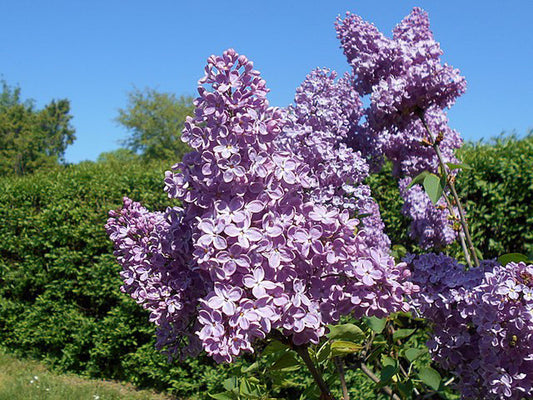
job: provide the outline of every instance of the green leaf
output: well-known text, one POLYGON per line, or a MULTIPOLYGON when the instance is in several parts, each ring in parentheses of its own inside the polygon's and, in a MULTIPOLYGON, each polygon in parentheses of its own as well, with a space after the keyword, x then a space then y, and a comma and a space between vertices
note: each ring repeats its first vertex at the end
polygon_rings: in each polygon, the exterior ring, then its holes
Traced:
POLYGON ((366 318, 366 322, 373 331, 378 334, 382 332, 384 330, 386 323, 387 319, 386 318, 382 318, 382 319, 372 316, 373 317, 366 318))
POLYGON ((425 353, 426 353, 426 350, 424 349, 414 348, 410 348, 406 350, 404 354, 405 358, 411 362, 412 362, 425 353))
POLYGON ((245 395, 250 398, 250 397, 255 398, 260 397, 260 393, 258 384, 253 383, 249 380, 245 379, 241 379, 240 388, 240 394, 245 395))
POLYGON ((353 324, 347 323, 348 324, 336 325, 328 325, 330 332, 326 336, 330 339, 337 339, 351 341, 361 341, 365 339, 364 332, 357 326, 353 324))
POLYGON ((383 355, 382 354, 381 361, 384 367, 389 366, 397 367, 397 361, 393 358, 389 356, 383 355))
POLYGON ((331 344, 331 355, 334 357, 358 352, 364 348, 362 345, 348 341, 336 341, 331 344))
POLYGON ((414 387, 413 383, 410 379, 405 382, 398 382, 397 384, 398 388, 403 395, 407 398, 411 398, 414 387))
POLYGON ((237 388, 239 387, 239 382, 237 377, 230 377, 223 382, 223 387, 228 391, 232 391, 237 388))
POLYGON ((525 255, 520 253, 508 253, 498 257, 498 261, 500 264, 504 266, 511 262, 517 262, 515 263, 522 262, 528 262, 529 258, 525 255))
POLYGON ((464 169, 462 170, 473 169, 469 165, 464 163, 460 164, 452 163, 449 162, 445 164, 452 170, 457 169, 464 169))
POLYGON ((418 375, 422 382, 429 386, 431 388, 437 391, 439 389, 441 381, 441 377, 439 373, 437 371, 430 367, 425 367, 419 371, 418 375))
POLYGON ((316 356, 318 363, 322 363, 330 358, 331 354, 331 343, 328 341, 321 346, 316 355, 316 356))
POLYGON ((234 400, 239 398, 233 393, 228 391, 229 392, 225 392, 216 394, 209 394, 210 397, 217 400, 234 400))
POLYGON ((413 179, 407 187, 407 190, 416 184, 420 184, 424 181, 426 176, 431 173, 427 172, 429 171, 423 171, 414 178, 413 179))
POLYGON ((292 371, 296 370, 300 368, 300 361, 298 360, 293 352, 289 352, 282 355, 278 360, 274 362, 270 368, 270 370, 277 371, 283 370, 284 371, 292 371))
POLYGON ((289 349, 289 347, 285 344, 281 343, 280 341, 274 340, 268 344, 265 348, 262 353, 263 356, 267 356, 275 353, 289 349))
POLYGON ((259 366, 259 362, 255 361, 257 362, 252 363, 251 365, 247 367, 242 369, 242 372, 243 374, 251 372, 258 369, 260 365, 259 366))
POLYGON ((443 187, 440 179, 437 175, 433 174, 427 174, 424 179, 423 184, 425 190, 432 202, 436 204, 442 195, 443 191, 443 187))
POLYGON ((399 329, 393 333, 393 340, 399 340, 407 337, 414 333, 416 329, 399 329))
POLYGON ((388 384, 397 371, 397 367, 396 367, 392 365, 386 365, 382 370, 380 374, 380 381, 378 384, 379 387, 383 386, 388 384))

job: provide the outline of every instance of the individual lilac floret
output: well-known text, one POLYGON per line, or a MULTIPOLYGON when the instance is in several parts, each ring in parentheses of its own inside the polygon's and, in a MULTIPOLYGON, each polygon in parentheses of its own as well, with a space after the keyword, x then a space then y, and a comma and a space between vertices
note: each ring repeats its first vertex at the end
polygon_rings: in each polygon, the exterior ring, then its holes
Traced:
POLYGON ((512 262, 502 266, 493 261, 483 261, 480 267, 466 271, 464 266, 446 255, 427 254, 419 256, 408 256, 407 261, 413 270, 412 281, 423 289, 412 297, 412 304, 418 313, 432 322, 434 334, 428 343, 433 359, 458 377, 458 386, 464 399, 517 399, 530 398, 533 394, 533 295, 533 265, 512 262))
MULTIPOLYGON (((159 301, 164 301, 172 312, 165 327, 170 345, 176 331, 172 322, 176 320, 194 330, 204 350, 218 362, 230 362, 243 352, 252 352, 254 340, 265 338, 274 329, 282 331, 294 344, 317 343, 324 334, 328 324, 337 322, 343 314, 384 316, 391 312, 408 309, 403 296, 412 292, 413 286, 405 281, 409 274, 404 264, 396 264, 382 242, 369 240, 373 233, 357 217, 361 211, 372 210, 370 192, 350 197, 351 206, 345 207, 343 200, 345 192, 336 188, 348 182, 356 189, 368 171, 367 163, 359 154, 339 145, 339 139, 331 137, 332 133, 323 131, 309 147, 290 146, 291 140, 287 135, 288 126, 313 132, 315 123, 308 119, 300 123, 287 117, 287 112, 269 106, 266 97, 267 89, 264 81, 248 59, 231 49, 221 55, 209 57, 196 101, 194 117, 187 118, 182 139, 194 149, 165 176, 165 189, 171 198, 179 199, 183 207, 178 219, 183 235, 179 237, 173 230, 157 228, 162 246, 157 247, 157 242, 143 253, 173 267, 173 258, 180 260, 176 267, 189 271, 185 282, 196 280, 204 291, 185 303, 194 307, 190 309, 169 298, 173 292, 164 290, 151 294, 159 301), (372 269, 371 279, 360 273, 359 262, 372 269), (165 249, 177 242, 183 253, 168 253, 165 249), (321 165, 317 161, 319 149, 326 149, 322 160, 332 165, 321 165), (327 193, 320 193, 323 182, 327 193)), ((129 230, 129 218, 118 224, 129 230)), ((109 224, 114 225, 118 214, 113 214, 109 224)), ((124 258, 118 260, 128 269, 124 258)), ((150 278, 153 266, 145 275, 150 278)), ((357 98, 352 103, 357 111, 357 98)))

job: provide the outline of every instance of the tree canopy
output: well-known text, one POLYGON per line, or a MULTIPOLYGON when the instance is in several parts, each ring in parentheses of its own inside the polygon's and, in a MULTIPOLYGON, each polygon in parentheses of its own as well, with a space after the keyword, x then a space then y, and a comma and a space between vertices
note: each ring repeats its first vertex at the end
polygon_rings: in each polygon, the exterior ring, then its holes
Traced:
POLYGON ((192 115, 193 110, 192 97, 188 96, 177 97, 172 93, 159 92, 151 87, 143 90, 135 89, 129 93, 127 105, 124 109, 119 109, 119 114, 116 121, 130 131, 130 135, 122 144, 139 155, 146 160, 163 159, 178 161, 190 149, 180 139, 183 125, 187 115, 192 115))
POLYGON ((2 92, 0 96, 0 175, 23 175, 41 168, 53 166, 64 160, 65 148, 75 140, 75 131, 70 122, 72 118, 70 114, 70 103, 68 99, 53 100, 42 109, 37 109, 33 100, 22 101, 20 87, 12 87, 2 80, 2 92))

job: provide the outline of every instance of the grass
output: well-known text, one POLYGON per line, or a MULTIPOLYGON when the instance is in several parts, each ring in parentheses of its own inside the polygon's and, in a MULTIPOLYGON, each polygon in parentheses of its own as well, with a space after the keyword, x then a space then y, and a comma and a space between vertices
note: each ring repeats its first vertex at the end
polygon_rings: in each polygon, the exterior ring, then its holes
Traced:
POLYGON ((171 397, 153 392, 136 390, 130 385, 101 380, 92 380, 69 374, 58 374, 49 370, 39 362, 18 359, 13 356, 0 351, 0 400, 127 400, 170 400, 171 397))

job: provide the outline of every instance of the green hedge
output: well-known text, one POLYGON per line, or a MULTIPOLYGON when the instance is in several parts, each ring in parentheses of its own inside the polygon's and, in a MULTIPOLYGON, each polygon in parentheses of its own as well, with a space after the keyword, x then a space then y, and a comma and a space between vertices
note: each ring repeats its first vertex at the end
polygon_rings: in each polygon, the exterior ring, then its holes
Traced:
POLYGON ((460 197, 467 199, 467 208, 472 228, 474 242, 485 258, 493 258, 505 253, 516 252, 528 255, 533 259, 533 133, 520 141, 513 137, 502 137, 488 143, 467 144, 460 153, 462 160, 472 168, 459 176, 460 197))
MULTIPOLYGON (((469 221, 475 245, 486 259, 495 258, 505 253, 516 252, 528 255, 533 259, 533 136, 531 134, 519 140, 514 136, 502 137, 488 142, 466 143, 457 156, 471 168, 464 170, 458 175, 457 185, 460 197, 466 207, 469 221)), ((385 225, 393 244, 402 244, 409 252, 421 252, 409 235, 409 219, 400 214, 403 203, 394 179, 391 175, 391 166, 387 165, 380 173, 371 177, 369 184, 379 204, 385 225)), ((461 248, 457 244, 446 250, 453 255, 460 256, 461 248)))
MULTIPOLYGON (((185 398, 206 398, 205 392, 217 393, 232 367, 215 365, 207 356, 182 363, 168 364, 165 357, 154 350, 154 327, 148 323, 147 313, 117 289, 120 285, 119 268, 112 254, 112 246, 104 230, 108 210, 119 207, 125 195, 142 202, 152 210, 165 208, 170 203, 162 189, 163 172, 168 166, 160 164, 142 165, 138 160, 114 160, 97 163, 86 162, 54 171, 21 178, 0 178, 0 326, 0 345, 20 354, 44 360, 61 370, 68 370, 94 377, 102 377, 129 381, 139 386, 167 390, 185 398)), ((460 155, 473 169, 460 174, 459 187, 466 193, 476 243, 486 257, 495 257, 504 252, 532 253, 533 193, 533 137, 520 140, 510 138, 487 144, 467 145, 460 155)), ((396 184, 385 172, 371 178, 371 184, 382 207, 383 216, 393 243, 402 243, 410 250, 418 250, 407 234, 408 221, 400 214, 401 205, 396 184)), ((350 370, 349 379, 367 393, 371 386, 366 379, 350 370)), ((248 365, 253 359, 249 357, 239 361, 248 365)), ((300 376, 301 386, 305 387, 306 378, 300 376)))
POLYGON ((0 305, 0 345, 22 355, 42 359, 61 370, 67 370, 95 377, 102 377, 130 381, 140 386, 161 389, 173 388, 175 392, 184 394, 209 389, 220 384, 224 367, 216 367, 207 359, 195 360, 179 365, 169 365, 165 357, 154 350, 154 326, 148 323, 146 312, 120 291, 119 267, 112 254, 113 249, 104 229, 108 211, 121 206, 121 198, 126 195, 142 202, 151 209, 164 209, 170 203, 163 189, 164 165, 144 165, 132 161, 125 163, 118 162, 98 163, 85 162, 50 173, 41 173, 21 178, 5 178, 0 180, 0 305))

